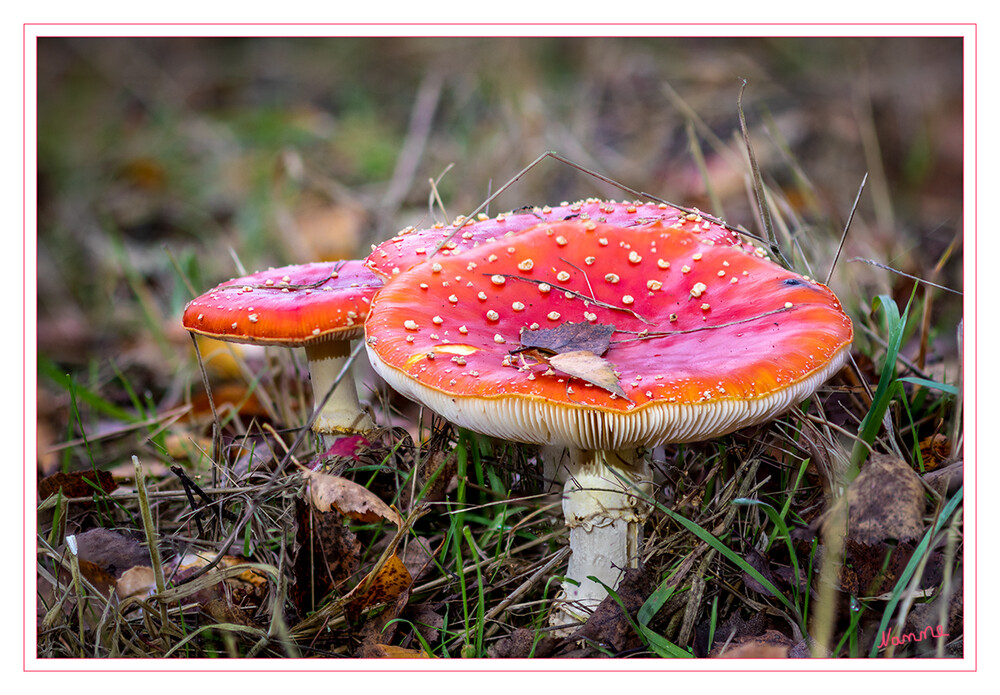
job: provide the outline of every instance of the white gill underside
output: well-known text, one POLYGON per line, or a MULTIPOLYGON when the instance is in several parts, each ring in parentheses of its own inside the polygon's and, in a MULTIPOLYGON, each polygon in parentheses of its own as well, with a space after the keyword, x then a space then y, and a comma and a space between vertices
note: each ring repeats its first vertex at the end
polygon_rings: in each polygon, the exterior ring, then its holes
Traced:
POLYGON ((624 412, 610 412, 558 403, 542 399, 503 395, 489 398, 455 396, 424 385, 380 361, 370 346, 366 346, 372 366, 394 389, 411 399, 422 403, 449 421, 471 430, 511 441, 569 446, 589 450, 618 450, 633 447, 704 440, 767 421, 804 400, 841 368, 848 354, 848 347, 843 348, 826 366, 783 390, 751 401, 717 400, 691 404, 652 403, 624 412))

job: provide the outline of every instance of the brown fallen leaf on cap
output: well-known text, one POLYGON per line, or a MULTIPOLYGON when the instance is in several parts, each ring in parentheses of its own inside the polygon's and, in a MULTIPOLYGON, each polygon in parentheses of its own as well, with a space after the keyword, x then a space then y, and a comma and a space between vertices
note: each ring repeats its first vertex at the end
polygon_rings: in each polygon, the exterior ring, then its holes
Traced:
POLYGON ((629 400, 623 389, 615 372, 615 365, 590 351, 579 350, 554 355, 549 358, 549 364, 555 369, 604 389, 625 399, 629 400))
POLYGON ((601 356, 609 349, 611 336, 615 330, 614 325, 565 322, 555 328, 547 329, 538 329, 522 328, 520 335, 521 344, 524 349, 535 349, 558 354, 584 350, 601 356))

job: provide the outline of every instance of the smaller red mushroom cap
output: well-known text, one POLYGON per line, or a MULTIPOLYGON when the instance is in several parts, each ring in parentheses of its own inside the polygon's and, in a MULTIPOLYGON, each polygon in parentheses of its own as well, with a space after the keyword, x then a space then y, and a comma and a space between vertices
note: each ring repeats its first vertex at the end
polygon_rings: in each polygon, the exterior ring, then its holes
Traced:
POLYGON ((184 311, 183 325, 189 331, 214 338, 233 342, 294 347, 307 345, 325 340, 351 340, 361 336, 371 300, 384 283, 359 260, 284 266, 227 281, 189 302, 184 311))
POLYGON ((665 203, 608 201, 593 198, 572 203, 564 202, 557 206, 526 208, 492 217, 481 214, 473 220, 460 215, 451 225, 438 224, 424 229, 409 227, 400 231, 392 238, 376 246, 366 260, 368 267, 387 280, 431 258, 445 258, 503 238, 508 238, 538 224, 573 220, 586 223, 608 224, 623 228, 639 226, 657 222, 691 231, 708 243, 736 245, 742 242, 736 233, 694 211, 689 212, 665 203))
POLYGON ((483 433, 519 441, 599 449, 703 440, 769 420, 806 398, 844 364, 853 335, 851 322, 829 288, 770 262, 750 246, 711 243, 694 231, 657 223, 625 228, 590 221, 541 224, 520 234, 412 268, 386 284, 373 301, 366 325, 366 345, 373 366, 391 386, 458 424, 483 433), (613 330, 598 363, 614 370, 617 386, 609 389, 542 359, 523 355, 527 334, 571 325, 613 330))

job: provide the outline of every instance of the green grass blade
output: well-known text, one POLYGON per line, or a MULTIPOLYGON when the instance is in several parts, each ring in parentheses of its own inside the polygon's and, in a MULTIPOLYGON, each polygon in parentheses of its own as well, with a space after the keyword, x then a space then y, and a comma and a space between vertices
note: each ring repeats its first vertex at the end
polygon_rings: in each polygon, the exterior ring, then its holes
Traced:
POLYGON ((908 377, 900 377, 898 381, 910 383, 916 385, 938 390, 951 395, 958 395, 959 390, 956 386, 922 378, 916 377, 908 377))
POLYGON ((710 533, 695 523, 658 503, 657 508, 737 565, 741 570, 752 577, 765 588, 788 609, 792 612, 797 621, 801 624, 801 617, 796 606, 786 597, 768 580, 757 570, 750 565, 739 555, 710 533))
POLYGON ((795 582, 793 586, 793 591, 797 598, 800 573, 797 558, 792 541, 790 531, 782 517, 775 508, 766 503, 759 500, 744 498, 733 499, 733 504, 745 506, 757 506, 763 510, 781 534, 784 540, 794 572, 795 582))
POLYGON ((677 587, 669 585, 670 577, 667 577, 647 599, 637 613, 636 618, 640 625, 646 626, 672 595, 677 587))
MULTIPOLYGON (((645 623, 639 622, 630 615, 616 591, 602 582, 596 576, 588 576, 590 580, 600 583, 607 591, 609 595, 622 609, 624 615, 636 632, 657 655, 663 658, 692 658, 693 654, 673 643, 649 628, 645 623)), ((652 597, 651 596, 640 610, 646 607, 652 597)), ((667 598, 673 590, 672 586, 667 593, 667 598)), ((663 583, 657 592, 664 588, 663 583)))
POLYGON ((895 380, 895 365, 900 350, 907 321, 910 302, 901 316, 894 300, 887 295, 879 295, 873 301, 873 310, 881 307, 886 319, 887 337, 887 347, 878 383, 871 407, 859 426, 859 437, 860 441, 856 443, 852 453, 850 469, 848 473, 848 482, 854 478, 867 457, 870 447, 875 440, 892 397, 892 386, 895 380))

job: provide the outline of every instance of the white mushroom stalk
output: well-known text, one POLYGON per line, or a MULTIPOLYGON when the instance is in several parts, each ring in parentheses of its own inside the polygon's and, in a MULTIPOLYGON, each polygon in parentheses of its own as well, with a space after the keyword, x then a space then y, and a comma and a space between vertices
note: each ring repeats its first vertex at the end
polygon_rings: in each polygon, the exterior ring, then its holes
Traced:
POLYGON ((569 529, 571 554, 561 595, 562 609, 551 618, 554 624, 583 621, 590 615, 607 595, 606 587, 617 587, 623 570, 638 566, 643 536, 643 525, 652 507, 648 502, 653 492, 650 469, 645 458, 634 453, 570 449, 565 465, 562 509, 566 525, 569 529))
POLYGON ((306 351, 317 414, 314 418, 312 429, 321 436, 370 431, 376 426, 367 413, 361 408, 356 382, 351 371, 352 341, 330 340, 307 345, 306 351))

